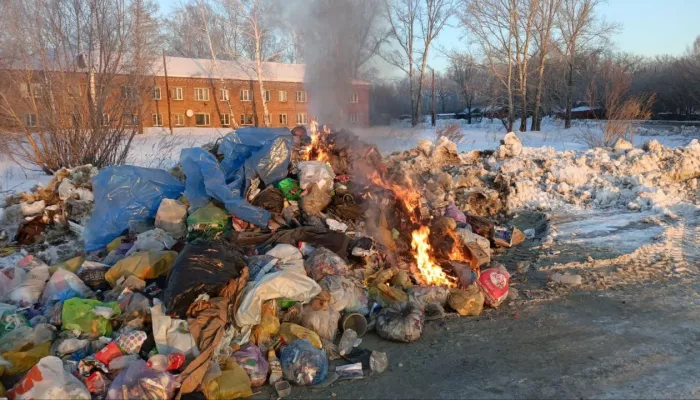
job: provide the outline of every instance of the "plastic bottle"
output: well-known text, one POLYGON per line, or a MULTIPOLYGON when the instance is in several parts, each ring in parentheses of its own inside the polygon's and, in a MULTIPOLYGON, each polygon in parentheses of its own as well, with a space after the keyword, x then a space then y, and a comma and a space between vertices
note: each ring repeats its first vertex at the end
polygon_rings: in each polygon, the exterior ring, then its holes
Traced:
POLYGON ((271 370, 269 381, 270 384, 274 384, 282 379, 283 374, 282 373, 282 368, 281 363, 275 353, 274 349, 268 349, 268 360, 270 367, 270 372, 271 370))
POLYGON ((358 337, 357 333, 351 329, 346 329, 343 333, 338 346, 339 354, 342 356, 350 353, 351 352, 358 337))
POLYGON ((582 284, 582 277, 579 275, 563 274, 555 273, 551 275, 550 279, 555 282, 566 285, 571 286, 578 286, 582 284))

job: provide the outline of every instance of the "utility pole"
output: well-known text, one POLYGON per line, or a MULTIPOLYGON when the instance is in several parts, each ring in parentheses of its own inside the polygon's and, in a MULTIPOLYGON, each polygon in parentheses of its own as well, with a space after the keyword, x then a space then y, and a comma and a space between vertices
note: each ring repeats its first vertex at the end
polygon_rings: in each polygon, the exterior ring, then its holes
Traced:
POLYGON ((170 95, 169 86, 168 82, 167 67, 165 53, 164 49, 162 49, 163 63, 164 68, 165 82, 166 96, 168 116, 169 128, 171 135, 173 135, 173 130, 171 110, 170 95))
POLYGON ((431 105, 432 109, 431 114, 431 123, 434 128, 436 126, 436 122, 435 101, 435 75, 434 70, 435 69, 431 68, 432 74, 432 88, 431 105))

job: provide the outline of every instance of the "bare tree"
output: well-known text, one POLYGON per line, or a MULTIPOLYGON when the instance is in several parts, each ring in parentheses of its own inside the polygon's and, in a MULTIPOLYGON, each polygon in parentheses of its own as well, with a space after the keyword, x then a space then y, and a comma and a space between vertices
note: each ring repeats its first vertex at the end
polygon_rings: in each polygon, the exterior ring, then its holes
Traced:
POLYGON ((578 53, 596 39, 605 38, 608 34, 616 29, 615 25, 600 23, 596 20, 595 9, 605 0, 562 0, 558 15, 556 24, 562 40, 562 52, 565 56, 568 64, 566 96, 566 108, 565 129, 571 128, 571 112, 573 99, 574 79, 574 72, 578 53))
POLYGON ((438 36, 455 10, 455 2, 452 0, 424 0, 424 6, 418 8, 418 20, 420 28, 423 47, 421 52, 419 53, 421 62, 419 71, 418 86, 416 105, 416 109, 414 112, 415 117, 421 114, 422 91, 426 68, 430 50, 432 43, 438 36))
POLYGON ((4 70, 0 93, 0 129, 4 134, 6 153, 24 165, 36 166, 48 173, 63 167, 72 167, 88 163, 101 167, 125 162, 133 138, 139 129, 139 121, 143 111, 143 96, 152 89, 153 55, 159 40, 154 2, 145 0, 103 2, 84 0, 37 0, 29 4, 16 0, 7 0, 12 13, 0 47, 14 50, 8 68, 4 70))
MULTIPOLYGON (((202 22, 204 29, 212 60, 214 71, 219 77, 221 88, 225 93, 228 93, 228 89, 226 83, 226 81, 221 73, 214 48, 214 46, 210 32, 207 18, 207 14, 204 1, 200 2, 200 9, 202 22)), ((230 101, 230 96, 226 95, 225 99, 229 113, 229 120, 235 130, 239 127, 230 101)))
POLYGON ((587 95, 589 104, 594 107, 600 105, 604 111, 599 120, 599 126, 602 132, 602 137, 595 133, 584 132, 583 139, 590 147, 605 146, 612 146, 620 137, 632 142, 634 133, 640 125, 640 121, 649 119, 651 115, 651 108, 654 102, 654 95, 647 95, 635 96, 631 95, 632 74, 628 66, 623 65, 611 59, 605 59, 599 67, 599 73, 590 83, 587 95))
POLYGON ((450 63, 448 74, 450 78, 455 84, 458 92, 467 111, 468 123, 472 124, 472 112, 474 104, 482 97, 486 84, 485 72, 482 66, 478 65, 475 59, 471 55, 454 52, 449 55, 450 63))
POLYGON ((391 38, 395 41, 399 48, 389 52, 383 55, 386 61, 402 70, 408 75, 409 85, 408 89, 411 105, 411 120, 412 126, 416 126, 418 122, 415 112, 415 108, 416 98, 414 88, 414 72, 415 68, 414 55, 414 42, 416 38, 416 26, 419 15, 420 0, 387 0, 386 7, 386 15, 390 28, 391 38))
POLYGON ((534 28, 535 20, 540 0, 518 0, 516 4, 516 10, 514 17, 516 20, 514 24, 515 30, 515 60, 518 77, 519 88, 521 104, 521 121, 519 130, 524 133, 527 129, 528 105, 527 93, 528 87, 528 65, 531 57, 530 52, 531 47, 535 33, 534 28))
POLYGON ((532 131, 541 131, 541 109, 545 83, 545 68, 547 60, 552 48, 552 29, 562 0, 540 0, 536 12, 535 26, 536 32, 534 37, 537 48, 537 53, 539 57, 538 72, 538 76, 533 111, 533 117, 531 127, 532 131))
POLYGON ((512 131, 515 118, 514 107, 514 89, 515 39, 517 28, 517 0, 462 0, 464 6, 460 15, 461 20, 480 47, 491 74, 497 82, 501 85, 505 92, 505 105, 508 114, 504 120, 504 126, 507 131, 512 131))

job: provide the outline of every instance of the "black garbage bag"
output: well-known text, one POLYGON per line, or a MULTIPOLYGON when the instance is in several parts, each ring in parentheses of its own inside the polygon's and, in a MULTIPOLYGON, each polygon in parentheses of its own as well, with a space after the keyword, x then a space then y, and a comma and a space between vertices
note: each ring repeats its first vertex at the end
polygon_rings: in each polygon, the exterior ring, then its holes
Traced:
POLYGON ((167 314, 176 316, 180 318, 185 318, 188 307, 201 293, 206 293, 213 297, 217 297, 221 289, 230 279, 238 278, 242 269, 247 265, 246 260, 239 248, 234 244, 225 240, 216 240, 210 241, 203 239, 197 239, 186 246, 179 255, 168 274, 166 286, 164 293, 164 302, 167 314))

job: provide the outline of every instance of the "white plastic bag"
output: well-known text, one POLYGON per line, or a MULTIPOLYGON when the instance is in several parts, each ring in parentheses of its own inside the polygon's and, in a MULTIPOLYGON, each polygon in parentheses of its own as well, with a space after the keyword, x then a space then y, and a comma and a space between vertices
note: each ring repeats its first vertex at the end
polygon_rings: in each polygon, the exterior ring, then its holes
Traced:
POLYGON ((277 272, 265 275, 260 281, 247 286, 242 300, 235 317, 238 326, 255 325, 259 324, 261 320, 262 307, 262 303, 267 300, 279 298, 284 298, 296 301, 304 302, 308 302, 321 292, 321 287, 313 280, 307 276, 287 270, 277 272))
POLYGON ((40 265, 37 265, 30 269, 26 278, 20 285, 13 288, 9 293, 7 297, 8 303, 18 305, 22 307, 31 306, 39 301, 47 281, 49 278, 49 267, 45 264, 41 263, 40 265))
POLYGON ((164 314, 161 303, 151 308, 152 325, 155 343, 159 354, 167 355, 173 353, 184 353, 188 362, 197 357, 200 353, 198 348, 192 336, 189 331, 187 321, 178 319, 174 319, 169 316, 164 314))
POLYGON ((161 229, 171 235, 173 238, 178 239, 185 236, 187 228, 186 224, 187 212, 187 207, 178 200, 168 199, 163 199, 156 214, 155 227, 161 229))
POLYGON ((41 359, 35 366, 30 369, 20 382, 15 385, 7 394, 9 398, 18 399, 80 399, 91 400, 91 394, 82 382, 75 377, 64 370, 62 360, 53 356, 48 356, 41 359))
POLYGON ((159 228, 156 228, 137 235, 137 239, 134 244, 126 254, 129 255, 138 251, 161 251, 170 249, 176 242, 167 232, 159 228))
MULTIPOLYGON (((279 261, 273 270, 285 270, 306 276, 306 272, 304 266, 304 262, 302 254, 300 250, 294 246, 287 244, 279 244, 265 254, 277 258, 279 261)), ((259 281, 261 277, 259 277, 255 281, 259 281)))
POLYGON ((41 299, 42 304, 62 300, 73 297, 72 292, 76 293, 83 298, 92 296, 93 292, 89 289, 77 275, 65 269, 59 268, 54 273, 49 280, 44 289, 41 299))
POLYGON ((17 267, 8 267, 6 268, 0 269, 0 301, 6 301, 9 294, 13 288, 17 287, 27 279, 29 274, 27 270, 17 267))
POLYGON ((299 171, 298 175, 300 183, 300 188, 306 189, 309 184, 317 184, 319 188, 320 188, 327 192, 331 191, 334 183, 335 175, 331 167, 325 163, 317 161, 306 161, 298 163, 298 167, 299 171))

